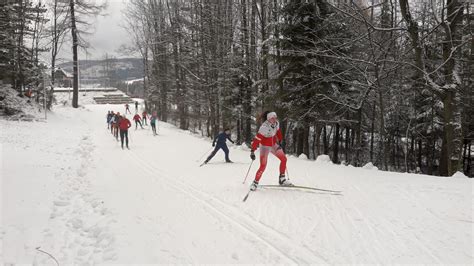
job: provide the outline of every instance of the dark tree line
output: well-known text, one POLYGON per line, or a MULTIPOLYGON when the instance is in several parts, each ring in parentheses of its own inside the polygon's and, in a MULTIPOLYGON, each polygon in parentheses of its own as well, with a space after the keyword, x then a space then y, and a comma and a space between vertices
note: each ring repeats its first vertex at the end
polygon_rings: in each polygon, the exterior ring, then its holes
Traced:
POLYGON ((41 69, 45 67, 41 65, 38 58, 38 54, 46 49, 40 45, 39 41, 44 31, 44 24, 48 21, 45 17, 46 7, 40 3, 34 3, 30 1, 18 0, 3 0, 0 3, 0 79, 4 84, 9 84, 21 94, 24 92, 26 85, 33 84, 38 84, 40 81, 41 69))
POLYGON ((224 127, 232 127, 239 143, 249 143, 260 121, 259 114, 268 109, 276 110, 282 121, 286 151, 295 155, 306 154, 311 160, 322 154, 329 154, 334 162, 360 166, 370 161, 384 170, 419 172, 449 176, 459 169, 472 176, 471 156, 474 136, 473 53, 474 46, 472 5, 468 1, 458 0, 413 1, 403 0, 338 1, 316 0, 131 0, 126 12, 128 27, 134 38, 134 47, 141 53, 146 71, 145 88, 148 108, 157 111, 164 121, 173 120, 183 129, 197 130, 211 137, 224 127))

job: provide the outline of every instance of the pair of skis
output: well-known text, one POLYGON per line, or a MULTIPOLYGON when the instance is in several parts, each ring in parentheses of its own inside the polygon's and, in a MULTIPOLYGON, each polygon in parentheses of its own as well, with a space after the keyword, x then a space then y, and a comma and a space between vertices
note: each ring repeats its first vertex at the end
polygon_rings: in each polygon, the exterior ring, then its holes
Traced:
MULTIPOLYGON (((326 192, 335 195, 341 195, 342 191, 339 191, 324 189, 313 187, 303 186, 293 185, 289 186, 279 185, 258 185, 258 188, 270 188, 289 189, 296 189, 312 191, 326 192)), ((245 202, 249 196, 252 191, 250 188, 248 192, 243 199, 243 202, 245 202)))

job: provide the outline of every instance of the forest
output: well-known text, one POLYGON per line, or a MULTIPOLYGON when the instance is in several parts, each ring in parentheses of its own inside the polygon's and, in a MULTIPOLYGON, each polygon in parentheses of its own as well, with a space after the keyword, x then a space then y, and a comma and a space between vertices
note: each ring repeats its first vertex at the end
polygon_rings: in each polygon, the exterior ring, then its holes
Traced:
MULTIPOLYGON (((139 55, 143 63, 145 99, 148 111, 157 111, 162 121, 175 123, 179 128, 212 137, 225 128, 231 128, 233 137, 239 144, 251 142, 265 110, 277 111, 285 140, 283 146, 288 154, 314 159, 321 154, 328 154, 334 163, 358 166, 371 162, 382 170, 450 176, 458 170, 473 177, 472 161, 474 145, 474 70, 473 5, 467 0, 129 0, 124 14, 126 27, 133 41, 128 49, 139 55)), ((77 63, 77 47, 85 44, 78 24, 88 25, 87 15, 99 13, 104 6, 95 6, 84 0, 52 0, 47 5, 26 0, 9 0, 0 2, 0 81, 22 92, 27 84, 38 85, 41 66, 38 53, 49 51, 53 70, 58 48, 66 33, 71 35, 72 46, 77 63), (40 45, 40 38, 50 38, 46 45, 40 45)), ((77 107, 77 92, 73 98, 73 107, 77 107)), ((73 86, 77 90, 77 69, 73 86)))
POLYGON ((408 0, 337 1, 321 0, 177 0, 131 0, 126 11, 128 29, 134 40, 134 47, 143 59, 147 80, 144 85, 149 109, 157 110, 163 121, 175 121, 180 128, 201 132, 211 137, 224 128, 231 127, 238 143, 250 143, 257 127, 261 121, 259 115, 266 110, 275 110, 278 114, 285 138, 284 147, 287 153, 299 156, 304 153, 311 160, 322 154, 329 154, 333 162, 361 166, 370 161, 383 170, 414 172, 448 176, 459 170, 471 174, 472 142, 474 135, 473 51, 474 47, 472 6, 469 1, 451 0, 412 1, 408 0))

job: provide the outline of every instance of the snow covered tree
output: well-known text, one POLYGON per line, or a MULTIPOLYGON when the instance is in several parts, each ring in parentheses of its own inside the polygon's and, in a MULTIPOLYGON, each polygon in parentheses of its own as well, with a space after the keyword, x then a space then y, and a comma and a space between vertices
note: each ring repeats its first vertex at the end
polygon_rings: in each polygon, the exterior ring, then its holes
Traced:
MULTIPOLYGON (((454 0, 441 1, 439 6, 433 6, 433 16, 438 19, 437 26, 441 29, 444 36, 440 41, 442 45, 442 55, 441 62, 430 68, 425 57, 424 38, 421 38, 418 23, 412 14, 409 1, 405 0, 399 0, 402 15, 407 27, 410 38, 411 44, 415 52, 414 58, 415 70, 419 76, 423 78, 427 84, 427 88, 436 96, 436 101, 442 105, 442 122, 443 126, 442 137, 442 143, 440 163, 440 175, 449 176, 453 174, 456 169, 452 161, 459 157, 460 151, 460 137, 456 135, 460 128, 460 122, 456 117, 457 96, 459 92, 459 88, 461 81, 459 74, 459 64, 460 48, 468 42, 463 39, 461 32, 463 13, 468 1, 454 0)), ((437 33, 438 27, 432 29, 437 33)))
POLYGON ((24 0, 1 1, 0 5, 0 25, 2 29, 0 33, 0 73, 0 79, 6 83, 10 83, 18 92, 22 93, 27 84, 37 85, 40 79, 41 70, 38 67, 38 52, 43 49, 38 44, 39 35, 45 21, 44 16, 45 10, 39 1, 35 6, 32 1, 24 0), (27 41, 32 39, 32 45, 28 46, 27 41))
POLYGON ((73 64, 73 89, 72 106, 77 109, 78 105, 79 78, 78 73, 78 47, 85 47, 89 44, 82 37, 83 34, 87 33, 88 27, 92 24, 87 20, 91 16, 97 16, 103 11, 106 6, 106 4, 99 5, 94 3, 92 3, 88 0, 69 0, 70 25, 72 40, 73 64))

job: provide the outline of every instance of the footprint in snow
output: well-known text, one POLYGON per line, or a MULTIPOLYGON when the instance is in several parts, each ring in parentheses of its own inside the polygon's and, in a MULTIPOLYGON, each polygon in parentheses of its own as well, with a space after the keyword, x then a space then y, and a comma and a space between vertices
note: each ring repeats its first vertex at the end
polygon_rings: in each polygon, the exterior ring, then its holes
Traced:
POLYGON ((66 201, 54 201, 54 205, 57 206, 61 207, 66 206, 70 204, 70 202, 66 201))
POLYGON ((232 253, 232 257, 231 255, 232 259, 237 260, 239 260, 239 257, 237 253, 232 253))

